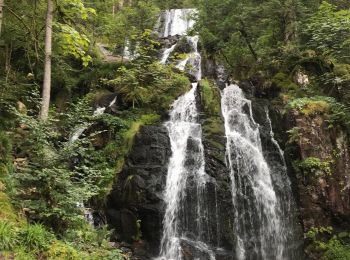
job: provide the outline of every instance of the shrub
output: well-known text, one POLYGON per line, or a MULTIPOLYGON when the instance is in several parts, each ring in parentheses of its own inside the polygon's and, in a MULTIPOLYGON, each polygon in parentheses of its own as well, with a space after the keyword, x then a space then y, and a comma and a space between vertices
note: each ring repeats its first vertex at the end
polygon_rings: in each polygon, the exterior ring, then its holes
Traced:
POLYGON ((328 113, 330 110, 330 102, 334 102, 335 101, 331 98, 323 97, 314 97, 310 98, 301 98, 295 99, 289 102, 287 106, 287 108, 292 109, 294 109, 298 111, 304 115, 309 116, 320 114, 328 113))
POLYGON ((2 220, 0 222, 0 251, 5 250, 3 251, 8 251, 13 249, 16 245, 18 241, 17 238, 17 233, 15 227, 9 222, 2 220))
POLYGON ((85 256, 78 252, 76 249, 69 245, 59 241, 54 241, 56 242, 52 243, 47 252, 46 255, 48 259, 57 260, 61 259, 70 260, 76 260, 86 258, 86 254, 85 256))
POLYGON ((284 91, 295 90, 297 90, 299 87, 294 83, 292 81, 288 75, 284 73, 280 72, 274 76, 272 80, 272 84, 284 91))
POLYGON ((318 114, 323 114, 327 115, 327 119, 331 128, 334 124, 340 124, 347 128, 348 132, 350 132, 350 111, 348 107, 338 102, 332 97, 320 96, 315 96, 313 97, 307 97, 294 99, 290 101, 286 106, 287 110, 293 109, 298 111, 302 114, 306 116, 312 116, 318 114))
POLYGON ((28 225, 24 228, 20 230, 19 235, 19 240, 21 244, 30 250, 37 252, 44 251, 48 249, 54 238, 54 236, 46 230, 45 229, 42 225, 38 224, 34 224, 32 225, 28 225))
POLYGON ((350 246, 348 242, 345 242, 350 238, 350 234, 346 232, 335 234, 332 227, 320 227, 316 228, 314 227, 307 232, 306 237, 311 240, 311 244, 308 247, 307 251, 319 254, 321 253, 322 257, 320 258, 323 260, 346 260, 350 259, 350 246))
POLYGON ((333 237, 332 239, 323 245, 323 246, 326 251, 322 259, 327 260, 346 260, 350 259, 350 245, 345 243, 337 238, 338 237, 333 237))
POLYGON ((334 161, 330 160, 323 162, 318 158, 314 157, 308 157, 303 161, 298 164, 299 168, 301 168, 303 171, 311 173, 315 173, 318 170, 324 171, 327 175, 331 174, 331 166, 333 162, 334 161))

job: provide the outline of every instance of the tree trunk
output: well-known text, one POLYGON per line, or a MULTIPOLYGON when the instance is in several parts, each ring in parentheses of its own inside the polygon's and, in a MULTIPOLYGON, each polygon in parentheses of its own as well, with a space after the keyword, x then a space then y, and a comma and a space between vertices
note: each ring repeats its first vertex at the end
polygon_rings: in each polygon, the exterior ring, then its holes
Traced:
POLYGON ((44 78, 42 96, 42 104, 40 114, 40 119, 42 120, 46 120, 48 116, 50 102, 51 82, 51 70, 52 48, 52 35, 53 13, 53 0, 47 0, 47 12, 46 21, 45 28, 46 26, 45 43, 45 59, 44 74, 44 78))
POLYGON ((256 61, 258 61, 258 57, 257 54, 254 49, 252 45, 251 44, 250 39, 248 35, 248 34, 245 29, 245 25, 243 21, 241 20, 240 19, 241 29, 239 29, 239 31, 243 37, 251 53, 256 61))
POLYGON ((3 12, 4 0, 0 0, 0 37, 1 39, 2 26, 3 16, 3 12))

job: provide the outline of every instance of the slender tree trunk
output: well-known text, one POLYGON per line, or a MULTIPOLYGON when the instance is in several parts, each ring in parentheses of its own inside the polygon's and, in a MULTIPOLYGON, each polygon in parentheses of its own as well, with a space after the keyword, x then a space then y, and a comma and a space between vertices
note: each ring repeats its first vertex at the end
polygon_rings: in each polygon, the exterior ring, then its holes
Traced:
POLYGON ((241 20, 240 19, 241 29, 239 29, 239 31, 243 37, 246 42, 247 45, 251 53, 256 61, 258 60, 258 58, 257 54, 254 49, 252 45, 251 46, 251 42, 248 34, 245 28, 245 25, 243 21, 241 20))
POLYGON ((2 28, 3 16, 3 12, 4 0, 0 0, 0 39, 1 37, 2 28))
POLYGON ((53 0, 47 0, 47 15, 46 20, 45 49, 45 59, 44 74, 44 78, 42 96, 42 104, 40 114, 40 119, 42 120, 46 120, 48 116, 50 102, 51 82, 51 70, 52 48, 52 35, 53 13, 53 0))

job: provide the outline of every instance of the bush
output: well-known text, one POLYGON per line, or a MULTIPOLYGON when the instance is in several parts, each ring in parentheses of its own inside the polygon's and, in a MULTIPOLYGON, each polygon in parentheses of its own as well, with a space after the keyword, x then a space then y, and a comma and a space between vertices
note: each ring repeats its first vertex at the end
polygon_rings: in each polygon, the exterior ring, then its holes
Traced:
POLYGON ((272 84, 279 88, 283 91, 286 91, 295 90, 299 89, 298 85, 292 82, 291 78, 286 74, 281 72, 278 72, 272 79, 272 84))
POLYGON ((38 224, 34 224, 32 225, 28 225, 24 228, 20 230, 19 235, 19 240, 21 244, 30 250, 37 252, 44 251, 48 249, 54 238, 53 234, 49 233, 42 225, 38 224))
POLYGON ((302 114, 306 116, 313 116, 319 114, 325 115, 330 127, 332 127, 335 125, 341 125, 346 128, 349 134, 350 132, 350 111, 348 107, 336 101, 334 98, 325 96, 315 96, 313 97, 307 97, 294 99, 290 101, 286 106, 287 110, 293 109, 298 111, 302 114))
POLYGON ((86 258, 87 256, 82 254, 76 250, 76 249, 69 245, 59 241, 54 241, 56 242, 52 243, 47 252, 46 255, 48 259, 57 260, 61 259, 70 260, 76 260, 86 258))
POLYGON ((350 246, 349 242, 350 234, 346 232, 335 234, 332 227, 320 227, 316 228, 314 227, 309 230, 306 234, 306 236, 311 242, 307 249, 308 252, 315 255, 320 256, 322 260, 346 260, 350 259, 350 246))
POLYGON ((322 259, 327 260, 346 260, 350 259, 350 245, 345 243, 337 238, 338 237, 334 237, 328 242, 323 245, 326 251, 322 259))
POLYGON ((0 226, 0 251, 9 251, 13 249, 16 245, 18 241, 17 238, 17 233, 15 227, 9 222, 2 220, 1 219, 0 226))
POLYGON ((330 103, 336 102, 331 98, 325 97, 312 97, 310 98, 298 98, 293 100, 288 103, 287 108, 296 110, 303 114, 303 115, 310 116, 318 114, 324 114, 329 112, 330 110, 330 103))
POLYGON ((331 174, 331 166, 333 162, 334 161, 330 160, 323 162, 318 158, 314 157, 308 157, 303 161, 298 164, 298 165, 303 171, 311 173, 315 173, 316 171, 320 170, 324 172, 328 175, 331 174))

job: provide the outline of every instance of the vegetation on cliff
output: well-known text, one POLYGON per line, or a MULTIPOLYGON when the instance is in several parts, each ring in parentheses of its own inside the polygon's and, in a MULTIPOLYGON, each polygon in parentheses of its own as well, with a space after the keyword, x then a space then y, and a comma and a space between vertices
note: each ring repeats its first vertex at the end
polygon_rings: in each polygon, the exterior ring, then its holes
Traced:
MULTIPOLYGON (((47 1, 20 1, 0 0, 0 254, 0 258, 31 259, 43 258, 56 259, 121 259, 125 256, 109 241, 110 233, 103 224, 95 230, 85 222, 86 208, 102 209, 105 198, 117 173, 121 171, 135 135, 143 124, 158 124, 173 100, 187 90, 190 84, 186 76, 171 65, 163 65, 158 62, 159 43, 152 32, 160 9, 197 7, 195 29, 201 37, 201 47, 208 60, 225 65, 227 80, 250 80, 256 87, 259 95, 272 99, 273 107, 286 113, 293 113, 311 124, 321 115, 327 129, 341 129, 350 134, 350 56, 350 1, 269 0, 261 2, 250 0, 153 0, 149 1, 95 0, 54 1, 53 18, 52 55, 45 50, 45 17, 47 13, 47 1), (42 94, 45 76, 44 65, 49 56, 51 60, 51 98, 45 98, 48 115, 37 119, 43 109, 42 94), (107 113, 94 115, 93 107, 106 107, 107 113), (74 131, 84 128, 78 138, 72 141, 74 131), (126 49, 135 54, 132 60, 126 53, 126 49), (115 97, 117 102, 111 107, 107 107, 115 97), (105 51, 110 52, 113 59, 106 57, 105 51)), ((328 259, 349 259, 349 236, 346 230, 313 227, 308 234, 310 256, 328 259)), ((209 142, 219 150, 223 147, 215 138, 224 134, 220 115, 219 90, 211 78, 199 82, 203 109, 206 115, 203 124, 203 132, 209 142)), ((322 171, 330 178, 338 157, 335 153, 327 159, 311 155, 294 162, 299 171, 310 175, 322 171)), ((295 125, 289 129, 291 145, 297 143, 306 131, 295 125)))

